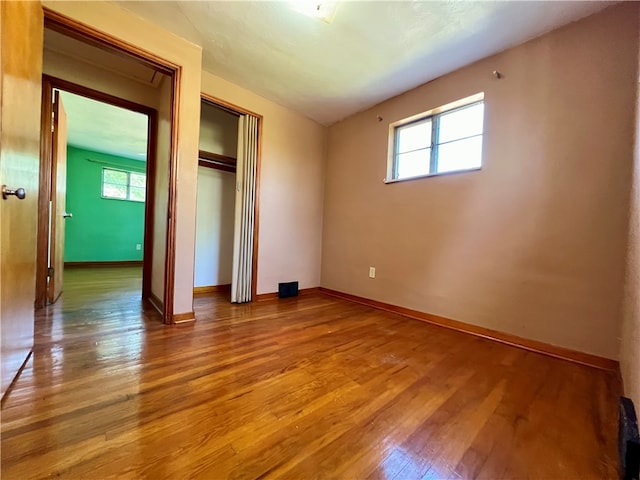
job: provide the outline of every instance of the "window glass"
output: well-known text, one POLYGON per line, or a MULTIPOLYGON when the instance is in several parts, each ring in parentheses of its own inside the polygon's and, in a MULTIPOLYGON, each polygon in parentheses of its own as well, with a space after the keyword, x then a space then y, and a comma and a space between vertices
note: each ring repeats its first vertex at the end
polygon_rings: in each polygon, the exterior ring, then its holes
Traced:
POLYGON ((130 187, 130 199, 136 201, 141 201, 141 202, 145 201, 145 190, 144 188, 136 187, 132 187, 134 186, 130 187))
POLYGON ((482 157, 484 106, 484 100, 476 101, 483 96, 479 94, 468 98, 475 103, 464 105, 464 99, 455 103, 456 107, 463 103, 464 106, 444 111, 409 123, 399 125, 394 128, 393 154, 388 157, 393 164, 389 166, 393 180, 480 168, 482 164, 482 157))
POLYGON ((483 120, 484 106, 482 102, 471 106, 454 111, 450 113, 445 113, 440 116, 438 143, 443 143, 468 137, 476 135, 481 135, 483 132, 483 120))
POLYGON ((444 144, 439 146, 438 163, 437 173, 477 168, 481 166, 482 139, 481 135, 444 144))
POLYGON ((130 184, 133 188, 133 186, 138 187, 145 187, 146 183, 146 176, 143 174, 135 173, 133 171, 130 175, 130 184))
POLYGON ((399 178, 405 178, 422 175, 425 175, 429 173, 430 161, 430 154, 431 148, 400 154, 398 155, 396 176, 399 178))
POLYGON ((397 148, 397 153, 403 153, 425 148, 430 147, 431 143, 432 122, 429 120, 413 124, 411 124, 401 128, 397 133, 398 137, 397 148))
POLYGON ((123 199, 127 199, 127 189, 126 185, 117 185, 104 183, 103 186, 103 193, 102 193, 104 197, 123 199))
POLYGON ((145 202, 146 192, 146 175, 144 174, 108 168, 103 168, 102 197, 107 198, 136 201, 141 202, 145 202))
POLYGON ((119 185, 127 185, 128 176, 127 172, 123 171, 108 169, 104 169, 104 182, 107 183, 119 185))

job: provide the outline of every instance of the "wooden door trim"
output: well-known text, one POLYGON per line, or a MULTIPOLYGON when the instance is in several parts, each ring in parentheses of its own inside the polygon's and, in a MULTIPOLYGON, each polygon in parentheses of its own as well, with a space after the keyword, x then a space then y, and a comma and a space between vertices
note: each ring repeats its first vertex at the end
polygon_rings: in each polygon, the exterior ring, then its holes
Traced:
POLYGON ((222 108, 233 113, 240 115, 251 115, 257 118, 257 141, 258 147, 257 151, 256 168, 255 198, 254 213, 254 220, 252 256, 252 273, 251 298, 254 303, 257 299, 257 286, 259 237, 259 204, 260 180, 262 152, 262 128, 263 116, 254 112, 211 95, 205 93, 201 93, 201 100, 211 105, 222 108))
POLYGON ((215 96, 202 92, 201 95, 201 100, 202 100, 209 104, 223 109, 228 111, 233 114, 240 115, 246 115, 248 114, 256 117, 260 120, 262 120, 263 116, 257 113, 234 104, 215 96))
POLYGON ((49 230, 49 203, 52 187, 51 183, 52 161, 52 123, 53 105, 52 88, 49 80, 43 76, 42 87, 42 93, 40 141, 40 163, 38 209, 36 248, 36 273, 35 310, 45 307, 47 299, 47 278, 48 272, 47 257, 49 230))
POLYGON ((108 94, 101 91, 59 78, 45 74, 43 74, 43 79, 49 81, 53 84, 53 88, 63 90, 98 101, 129 110, 149 115, 153 113, 157 114, 157 110, 151 107, 108 94))
POLYGON ((44 27, 106 51, 117 54, 125 58, 134 60, 145 66, 156 70, 168 75, 172 75, 179 66, 149 51, 82 23, 72 18, 62 14, 43 5, 44 19, 44 27))
POLYGON ((176 247, 176 215, 177 195, 178 137, 180 93, 179 85, 181 81, 182 69, 178 66, 173 73, 172 77, 171 102, 171 129, 169 173, 168 177, 169 187, 168 195, 166 241, 165 262, 165 279, 163 299, 163 323, 168 324, 175 323, 174 318, 175 265, 176 247))
POLYGON ((45 27, 105 50, 118 53, 141 62, 145 65, 167 74, 172 78, 171 123, 168 203, 167 214, 167 238, 165 255, 164 304, 162 315, 164 323, 172 323, 174 307, 173 303, 175 284, 175 240, 176 229, 175 222, 177 171, 178 154, 179 98, 181 75, 181 66, 156 55, 142 48, 82 23, 74 19, 43 6, 44 20, 45 27))
POLYGON ((55 271, 59 245, 57 241, 58 230, 57 215, 58 211, 59 163, 59 135, 60 113, 65 111, 61 107, 61 98, 59 92, 52 92, 53 109, 51 135, 52 139, 51 144, 51 159, 50 163, 51 173, 50 211, 49 226, 49 232, 50 244, 48 249, 49 267, 54 269, 53 280, 47 275, 48 281, 46 285, 47 291, 47 300, 52 304, 56 302, 62 293, 62 288, 56 296, 56 286, 61 273, 55 271))
POLYGON ((36 308, 41 308, 46 305, 47 259, 48 220, 49 200, 53 189, 52 164, 53 160, 51 144, 52 136, 50 124, 45 124, 46 120, 51 117, 51 102, 53 98, 53 90, 58 89, 98 101, 147 115, 148 119, 147 163, 146 167, 147 197, 145 203, 145 212, 143 262, 142 299, 148 298, 151 293, 151 280, 153 253, 152 243, 154 220, 155 182, 157 142, 157 124, 158 114, 156 109, 124 99, 75 83, 45 74, 43 78, 43 105, 41 137, 41 190, 39 202, 37 272, 36 299, 36 308), (44 293, 43 297, 38 294, 41 289, 44 293))

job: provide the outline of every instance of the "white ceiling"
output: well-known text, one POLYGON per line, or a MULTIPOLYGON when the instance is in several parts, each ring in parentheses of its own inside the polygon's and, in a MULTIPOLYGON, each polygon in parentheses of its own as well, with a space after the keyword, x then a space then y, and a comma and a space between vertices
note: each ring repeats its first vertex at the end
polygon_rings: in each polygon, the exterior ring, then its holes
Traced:
POLYGON ((147 116, 143 114, 117 107, 63 91, 61 95, 63 104, 67 114, 68 128, 67 143, 70 145, 103 153, 120 156, 136 160, 146 161, 147 139, 147 116))
POLYGON ((340 1, 333 21, 329 23, 297 13, 295 7, 310 0, 269 2, 265 1, 127 1, 116 2, 123 7, 203 47, 203 69, 301 113, 323 124, 330 124, 382 101, 475 61, 540 35, 562 25, 594 13, 615 2, 581 1, 340 1))

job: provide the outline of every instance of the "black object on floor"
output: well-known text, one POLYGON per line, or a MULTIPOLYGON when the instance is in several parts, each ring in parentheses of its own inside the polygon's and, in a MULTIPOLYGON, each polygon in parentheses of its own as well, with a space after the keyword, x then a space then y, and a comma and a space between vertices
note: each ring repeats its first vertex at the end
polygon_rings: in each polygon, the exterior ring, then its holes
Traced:
POLYGON ((279 298, 282 298, 298 296, 298 280, 293 282, 279 283, 278 292, 279 298))
POLYGON ((623 480, 638 480, 640 476, 640 438, 638 430, 638 423, 634 405, 631 399, 624 397, 620 397, 619 437, 620 478, 623 480))

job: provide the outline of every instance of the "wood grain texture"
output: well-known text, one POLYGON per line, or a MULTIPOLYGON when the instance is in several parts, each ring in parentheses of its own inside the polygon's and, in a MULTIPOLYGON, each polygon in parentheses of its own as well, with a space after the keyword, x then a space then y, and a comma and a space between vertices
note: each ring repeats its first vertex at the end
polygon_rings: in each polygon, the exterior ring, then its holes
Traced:
POLYGON ((177 67, 171 75, 172 86, 171 91, 171 107, 170 116, 171 130, 170 153, 168 179, 166 244, 165 255, 163 305, 163 319, 165 324, 171 324, 174 312, 175 274, 176 242, 177 202, 177 175, 179 160, 178 138, 179 126, 179 116, 182 72, 181 67, 177 67))
MULTIPOLYGON (((279 292, 268 292, 270 293, 259 294, 255 296, 256 301, 264 301, 275 300, 279 299, 279 292)), ((312 287, 314 288, 299 289, 298 296, 300 296, 318 293, 320 287, 312 287)), ((281 300, 288 300, 285 298, 281 300)))
POLYGON ((194 287, 194 294, 202 294, 218 292, 223 292, 227 293, 231 291, 231 284, 225 284, 221 285, 203 286, 194 287))
POLYGON ((218 154, 220 153, 207 152, 203 150, 198 150, 198 163, 201 167, 212 168, 226 172, 230 172, 235 173, 237 169, 238 160, 234 157, 218 154))
POLYGON ((173 314, 172 321, 171 323, 178 324, 192 322, 196 321, 195 312, 191 311, 192 312, 175 313, 173 314))
POLYGON ((53 88, 47 76, 43 74, 42 82, 41 122, 40 133, 40 147, 38 207, 38 218, 36 266, 35 309, 43 308, 46 304, 47 298, 48 268, 49 240, 49 202, 51 195, 51 180, 52 138, 53 88))
POLYGON ((0 3, 0 182, 10 190, 25 189, 26 195, 21 201, 17 196, 0 197, 0 395, 4 395, 11 382, 29 355, 33 344, 36 267, 38 194, 41 112, 42 39, 43 35, 41 6, 36 2, 17 1, 0 3))
POLYGON ((237 169, 235 165, 231 166, 225 164, 221 162, 220 163, 206 160, 198 159, 198 165, 207 168, 211 168, 217 170, 233 173, 236 173, 237 169))
POLYGON ((68 271, 63 299, 37 316, 35 353, 2 406, 2 478, 95 478, 310 479, 314 478, 459 479, 485 478, 616 479, 616 411, 620 385, 616 373, 591 368, 432 325, 339 298, 316 294, 280 301, 234 305, 214 294, 200 296, 194 301, 198 322, 180 326, 163 326, 160 314, 143 308, 139 298, 140 269, 103 269, 93 274, 87 268, 68 271))
POLYGON ((204 160, 215 162, 221 162, 229 166, 237 166, 237 159, 234 157, 206 151, 202 150, 199 150, 199 159, 204 160))
POLYGON ((326 288, 320 287, 320 291, 325 294, 341 298, 405 316, 411 318, 447 328, 489 339, 535 352, 593 367, 615 372, 619 372, 619 362, 614 360, 549 344, 486 328, 407 308, 394 305, 326 288))
POLYGON ((59 91, 55 91, 53 111, 54 117, 54 131, 52 135, 51 193, 51 214, 49 250, 50 262, 49 266, 53 268, 53 274, 48 276, 47 299, 49 303, 55 303, 62 292, 64 283, 64 258, 66 199, 67 162, 67 117, 63 102, 59 91))

